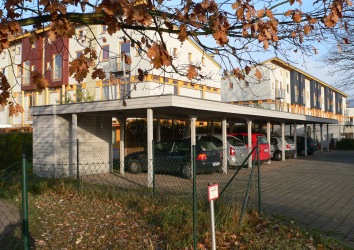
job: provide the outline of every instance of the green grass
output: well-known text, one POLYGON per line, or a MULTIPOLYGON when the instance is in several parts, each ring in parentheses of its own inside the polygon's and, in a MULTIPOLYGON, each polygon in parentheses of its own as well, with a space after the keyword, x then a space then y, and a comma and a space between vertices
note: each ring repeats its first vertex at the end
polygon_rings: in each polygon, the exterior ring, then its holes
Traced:
MULTIPOLYGON (((29 212, 30 240, 32 249, 193 249, 193 235, 192 202, 190 197, 163 196, 158 194, 154 197, 137 192, 129 192, 112 187, 87 185, 79 192, 75 181, 37 179, 37 181, 32 180, 29 189, 29 212)), ((250 211, 244 217, 242 227, 238 228, 239 209, 223 203, 215 203, 217 225, 216 230, 217 249, 350 249, 334 239, 329 238, 318 232, 307 230, 301 227, 295 222, 282 217, 269 216, 250 211)), ((209 215, 209 204, 204 201, 199 201, 197 215, 198 249, 210 249, 211 244, 209 215)), ((18 230, 8 241, 10 249, 20 249, 22 244, 18 244, 20 237, 18 230), (16 247, 12 247, 11 243, 16 243, 16 247)))

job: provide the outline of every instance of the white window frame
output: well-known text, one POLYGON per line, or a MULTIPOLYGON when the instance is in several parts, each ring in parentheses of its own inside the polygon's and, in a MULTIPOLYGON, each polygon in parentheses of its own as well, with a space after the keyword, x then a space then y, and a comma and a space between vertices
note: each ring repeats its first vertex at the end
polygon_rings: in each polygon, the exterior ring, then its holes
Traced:
POLYGON ((29 85, 30 83, 30 78, 31 62, 29 61, 25 61, 23 64, 23 75, 22 84, 25 85, 29 85))
POLYGON ((53 61, 52 66, 53 64, 52 71, 52 80, 60 80, 62 79, 63 69, 63 58, 61 54, 57 54, 53 55, 53 61), (61 63, 60 68, 58 65, 59 61, 61 63))

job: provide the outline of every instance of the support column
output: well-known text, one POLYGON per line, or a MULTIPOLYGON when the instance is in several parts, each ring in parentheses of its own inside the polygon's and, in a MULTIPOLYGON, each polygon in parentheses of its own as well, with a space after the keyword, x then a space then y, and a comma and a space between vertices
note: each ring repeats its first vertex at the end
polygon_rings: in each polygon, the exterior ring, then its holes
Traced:
MULTIPOLYGON (((252 149, 252 120, 245 120, 247 121, 248 137, 248 153, 251 153, 252 149)), ((248 167, 251 168, 252 166, 252 157, 253 159, 252 154, 249 158, 248 163, 248 167)))
POLYGON ((49 101, 49 90, 47 86, 45 89, 45 94, 44 92, 45 96, 45 105, 49 105, 50 104, 49 101))
POLYGON ((307 145, 308 147, 307 142, 307 125, 305 122, 304 127, 304 153, 306 157, 307 155, 307 145))
POLYGON ((320 141, 320 147, 322 153, 323 151, 323 124, 320 124, 320 138, 321 136, 320 141))
POLYGON ((153 110, 151 109, 147 109, 147 153, 148 159, 147 157, 148 171, 148 176, 147 174, 148 181, 148 187, 151 188, 153 187, 153 173, 154 175, 153 166, 153 110))
MULTIPOLYGON (((28 111, 28 106, 26 105, 25 107, 25 98, 24 91, 21 91, 21 107, 22 105, 23 109, 27 109, 28 111)), ((21 126, 23 127, 25 123, 25 112, 22 112, 21 115, 21 126)))
POLYGON ((227 174, 227 158, 228 154, 227 149, 227 121, 225 116, 222 121, 222 133, 223 151, 222 169, 222 172, 225 174, 227 174))
POLYGON ((162 141, 161 140, 161 120, 159 116, 157 119, 157 127, 156 142, 162 141))
POLYGON ((326 130, 327 134, 327 152, 329 152, 329 145, 330 141, 329 134, 329 124, 326 124, 326 128, 327 132, 326 130))
POLYGON ((281 129, 282 145, 282 161, 285 161, 285 148, 286 150, 285 143, 285 130, 284 132, 285 128, 284 130, 285 125, 283 121, 281 124, 281 129))
POLYGON ((65 86, 63 83, 61 90, 61 104, 65 104, 65 95, 66 89, 65 91, 65 86))
POLYGON ((298 158, 297 157, 297 126, 295 122, 294 125, 294 141, 296 152, 295 150, 294 159, 298 158))
POLYGON ((194 167, 196 167, 197 166, 193 166, 193 146, 197 145, 196 144, 196 125, 197 115, 189 115, 190 121, 189 120, 190 127, 191 145, 191 154, 190 152, 191 158, 192 167, 191 172, 192 170, 191 176, 193 176, 194 167))
POLYGON ((120 126, 120 145, 119 149, 120 161, 120 174, 123 175, 125 174, 124 169, 125 161, 124 163, 125 151, 125 138, 126 122, 126 118, 124 117, 119 117, 118 119, 120 126))
POLYGON ((316 140, 316 124, 313 124, 313 139, 316 140))
POLYGON ((269 152, 269 159, 268 164, 272 163, 271 162, 271 152, 270 148, 271 148, 270 144, 271 138, 270 128, 271 126, 270 121, 267 121, 267 137, 269 152))
POLYGON ((290 123, 289 128, 289 135, 292 136, 292 125, 290 123))

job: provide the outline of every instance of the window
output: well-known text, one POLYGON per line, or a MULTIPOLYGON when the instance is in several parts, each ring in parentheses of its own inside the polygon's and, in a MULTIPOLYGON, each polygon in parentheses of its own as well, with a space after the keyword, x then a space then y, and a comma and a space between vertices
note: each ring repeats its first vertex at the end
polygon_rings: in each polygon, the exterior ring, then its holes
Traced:
POLYGON ((24 62, 23 69, 24 73, 23 71, 23 84, 25 85, 29 85, 30 83, 30 61, 25 61, 27 62, 24 62))
POLYGON ((141 56, 142 52, 142 49, 138 46, 134 47, 136 48, 136 51, 135 56, 141 56))
POLYGON ((102 60, 107 61, 109 58, 109 45, 104 45, 106 46, 102 46, 102 60))
POLYGON ((37 45, 35 41, 32 45, 31 43, 31 49, 35 49, 37 46, 35 45, 37 45))
POLYGON ((16 54, 19 55, 21 51, 21 48, 20 47, 16 47, 16 54))
POLYGON ((78 39, 82 39, 83 37, 83 30, 79 30, 78 33, 77 37, 78 35, 78 39))
POLYGON ((121 53, 123 53, 127 55, 130 55, 130 43, 129 41, 127 42, 121 43, 120 45, 120 49, 121 53))
POLYGON ((177 54, 177 48, 173 48, 173 56, 175 56, 176 58, 177 54))
POLYGON ((101 33, 106 33, 107 31, 107 26, 105 25, 101 25, 101 33))
POLYGON ((53 66, 52 78, 55 79, 61 79, 62 77, 62 55, 58 54, 56 55, 54 55, 53 66))
POLYGON ((188 53, 188 61, 191 62, 192 60, 192 53, 188 53))
POLYGON ((76 58, 78 58, 84 53, 82 51, 76 51, 76 58))
POLYGON ((202 57, 202 66, 205 66, 205 57, 202 57))
POLYGON ((31 67, 31 71, 36 71, 36 65, 32 65, 31 67))
POLYGON ((286 72, 286 78, 288 78, 288 72, 286 72))
POLYGON ((287 84, 287 93, 289 93, 289 84, 287 84))
POLYGON ((17 77, 21 77, 22 73, 22 66, 21 65, 17 65, 16 75, 17 77))
POLYGON ((233 89, 233 82, 229 81, 229 88, 232 89, 233 89))
POLYGON ((249 86, 249 82, 245 81, 244 83, 244 87, 248 88, 249 86))
POLYGON ((272 82, 272 89, 276 88, 274 86, 274 82, 272 82))

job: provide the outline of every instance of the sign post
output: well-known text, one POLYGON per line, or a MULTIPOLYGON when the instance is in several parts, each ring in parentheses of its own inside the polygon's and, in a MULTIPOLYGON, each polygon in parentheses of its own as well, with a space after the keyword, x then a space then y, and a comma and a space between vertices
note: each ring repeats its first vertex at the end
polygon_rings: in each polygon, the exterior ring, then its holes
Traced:
POLYGON ((212 246, 212 250, 216 250, 215 230, 215 226, 214 209, 214 200, 218 198, 219 198, 218 184, 214 184, 210 183, 208 185, 208 199, 210 203, 210 207, 211 225, 211 232, 212 246))

